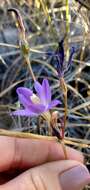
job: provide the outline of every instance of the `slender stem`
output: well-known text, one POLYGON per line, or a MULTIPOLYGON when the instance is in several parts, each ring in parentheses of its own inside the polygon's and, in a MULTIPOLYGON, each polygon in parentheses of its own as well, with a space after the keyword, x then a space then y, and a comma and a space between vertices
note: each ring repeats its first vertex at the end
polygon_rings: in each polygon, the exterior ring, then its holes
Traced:
POLYGON ((34 139, 41 140, 47 140, 54 141, 58 139, 56 137, 46 136, 39 135, 30 133, 26 133, 22 132, 12 131, 1 129, 0 130, 0 136, 7 136, 11 137, 24 138, 34 139))
POLYGON ((48 13, 48 9, 44 1, 43 0, 39 0, 42 7, 45 15, 47 19, 49 25, 51 26, 51 18, 48 13))
POLYGON ((52 25, 52 21, 50 16, 48 12, 48 8, 46 4, 46 1, 44 0, 39 0, 40 3, 44 12, 45 16, 47 19, 47 21, 50 27, 51 34, 54 34, 53 38, 57 37, 56 36, 56 34, 52 25))
POLYGON ((33 81, 36 81, 36 79, 32 69, 31 64, 29 57, 30 56, 26 56, 25 59, 26 62, 28 66, 30 72, 31 78, 32 76, 33 81))
POLYGON ((67 122, 67 87, 66 90, 64 92, 64 100, 65 106, 64 119, 64 130, 65 130, 67 122))
MULTIPOLYGON (((51 141, 58 142, 58 141, 57 137, 46 136, 31 134, 33 133, 28 133, 20 132, 12 131, 1 129, 0 130, 0 136, 6 136, 11 137, 22 138, 31 139, 42 140, 46 140, 51 141)), ((62 142, 63 152, 65 150, 66 151, 65 143, 69 145, 80 146, 78 147, 86 148, 90 148, 90 145, 85 143, 74 142, 72 138, 72 141, 65 138, 65 140, 64 138, 62 142), (64 142, 64 147, 63 145, 64 142)), ((64 152, 65 156, 66 159, 67 157, 67 153, 64 152)), ((60 139, 59 142, 61 142, 60 139)))
MULTIPOLYGON (((67 110, 68 112, 67 105, 67 88, 64 78, 61 78, 60 81, 61 87, 63 92, 64 98, 65 109, 64 116, 64 125, 63 134, 64 132, 66 127, 67 119, 67 110)), ((64 133, 63 136, 64 138, 64 133)))
POLYGON ((70 1, 66 0, 66 31, 68 35, 70 31, 70 27, 69 24, 70 20, 69 7, 69 2, 70 1))
POLYGON ((62 128, 62 141, 61 142, 64 153, 65 157, 66 160, 67 158, 67 153, 66 148, 64 142, 64 134, 66 126, 67 120, 67 88, 64 78, 61 78, 60 81, 61 87, 63 92, 64 98, 65 109, 64 116, 64 124, 62 128))
POLYGON ((65 158, 66 161, 68 158, 66 148, 64 141, 62 139, 61 143, 63 150, 65 158))

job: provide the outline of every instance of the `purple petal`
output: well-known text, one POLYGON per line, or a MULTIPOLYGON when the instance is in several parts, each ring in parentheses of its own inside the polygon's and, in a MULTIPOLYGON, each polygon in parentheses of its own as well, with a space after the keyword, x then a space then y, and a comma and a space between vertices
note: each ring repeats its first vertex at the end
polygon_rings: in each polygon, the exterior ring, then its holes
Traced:
POLYGON ((20 116, 18 115, 23 116, 33 116, 38 115, 29 111, 31 110, 26 109, 24 110, 18 110, 11 113, 11 115, 17 115, 20 116))
POLYGON ((16 88, 18 89, 16 90, 18 95, 21 94, 23 94, 26 98, 30 97, 33 93, 29 88, 23 87, 18 87, 20 88, 16 88))
POLYGON ((43 112, 45 111, 45 106, 44 106, 40 104, 33 104, 33 103, 29 105, 26 109, 22 110, 17 110, 13 112, 12 111, 12 115, 17 115, 26 116, 24 115, 28 116, 31 116, 38 115, 43 112))
POLYGON ((42 83, 43 90, 43 94, 42 98, 43 100, 43 104, 49 104, 47 103, 51 102, 51 91, 48 80, 46 79, 44 79, 42 83))
POLYGON ((55 100, 51 101, 51 102, 48 107, 48 109, 52 109, 54 107, 59 104, 60 104, 62 103, 58 100, 55 100))
POLYGON ((44 105, 48 104, 51 100, 51 92, 48 81, 47 79, 44 79, 42 83, 42 85, 38 82, 36 81, 34 86, 37 93, 43 105, 44 105))
POLYGON ((16 91, 19 97, 20 102, 22 103, 24 107, 26 107, 31 103, 30 96, 32 96, 33 93, 30 89, 22 87, 19 87, 19 89, 18 87, 16 91))
POLYGON ((34 86, 39 98, 40 98, 40 99, 43 104, 43 89, 41 85, 38 81, 35 81, 34 86))
POLYGON ((45 106, 41 104, 36 104, 32 103, 32 105, 31 103, 29 107, 28 105, 28 109, 30 110, 30 112, 36 113, 34 114, 39 114, 45 111, 45 106))

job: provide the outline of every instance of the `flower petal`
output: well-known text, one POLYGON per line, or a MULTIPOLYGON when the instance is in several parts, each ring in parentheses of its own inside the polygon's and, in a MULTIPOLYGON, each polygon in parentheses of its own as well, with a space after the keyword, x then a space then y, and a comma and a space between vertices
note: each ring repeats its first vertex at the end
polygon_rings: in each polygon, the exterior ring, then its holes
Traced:
POLYGON ((17 110, 11 113, 11 115, 17 115, 20 116, 18 115, 23 116, 33 116, 38 115, 29 111, 31 110, 25 109, 23 110, 17 110))
POLYGON ((31 100, 30 99, 30 95, 31 97, 33 93, 30 89, 23 87, 19 87, 19 89, 18 87, 16 91, 19 97, 20 102, 22 103, 24 107, 26 107, 30 104, 31 100))
POLYGON ((42 85, 37 81, 35 81, 34 86, 35 89, 37 93, 39 98, 40 98, 41 102, 43 102, 42 96, 43 97, 42 95, 43 91, 42 85))
POLYGON ((23 87, 18 87, 20 88, 16 88, 18 89, 16 90, 18 95, 21 94, 23 94, 26 98, 30 97, 33 93, 29 88, 23 87))
POLYGON ((44 79, 42 83, 43 91, 43 95, 42 100, 43 98, 43 104, 47 105, 48 104, 51 102, 51 91, 48 80, 46 79, 44 79))
POLYGON ((51 102, 48 107, 48 109, 52 109, 54 107, 59 104, 60 104, 62 103, 58 100, 55 100, 51 101, 51 102))
POLYGON ((29 105, 28 108, 30 111, 31 112, 38 114, 39 114, 45 111, 45 106, 41 104, 35 104, 33 103, 29 105))
POLYGON ((34 86, 37 93, 40 99, 42 104, 45 105, 47 105, 51 100, 51 92, 49 84, 47 79, 44 79, 42 83, 42 85, 38 82, 36 81, 34 86))
POLYGON ((41 104, 33 104, 33 103, 29 105, 28 108, 27 108, 23 110, 17 110, 13 112, 12 111, 12 115, 16 115, 27 116, 33 116, 38 115, 45 111, 45 106, 44 106, 41 104))

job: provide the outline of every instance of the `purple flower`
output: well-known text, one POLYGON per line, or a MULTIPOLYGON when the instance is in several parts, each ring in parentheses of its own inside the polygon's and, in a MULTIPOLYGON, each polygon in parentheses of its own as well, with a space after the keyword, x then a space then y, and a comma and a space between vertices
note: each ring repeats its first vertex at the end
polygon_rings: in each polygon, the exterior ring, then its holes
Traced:
POLYGON ((15 115, 26 116, 36 116, 45 112, 57 105, 61 103, 60 102, 59 100, 51 100, 51 92, 49 84, 47 79, 44 79, 42 83, 42 85, 38 82, 36 81, 34 85, 35 89, 37 93, 37 96, 39 101, 37 103, 34 101, 33 100, 33 96, 35 96, 35 95, 30 89, 22 87, 17 88, 17 92, 19 99, 20 103, 23 105, 24 109, 20 109, 16 111, 15 111, 11 114, 15 115))
POLYGON ((64 40, 63 38, 59 43, 58 49, 56 50, 55 55, 57 63, 57 70, 59 78, 63 77, 65 72, 68 70, 71 65, 72 61, 73 54, 75 53, 75 49, 76 48, 72 47, 69 58, 67 65, 66 66, 64 61, 65 59, 64 48, 63 44, 64 40))

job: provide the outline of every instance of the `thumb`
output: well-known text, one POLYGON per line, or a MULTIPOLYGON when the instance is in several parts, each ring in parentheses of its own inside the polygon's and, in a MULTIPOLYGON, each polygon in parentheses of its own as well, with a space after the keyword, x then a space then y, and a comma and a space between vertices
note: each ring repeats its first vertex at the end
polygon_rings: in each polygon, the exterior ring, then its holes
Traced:
POLYGON ((84 188, 84 186, 90 183, 90 175, 86 167, 82 164, 76 161, 68 160, 64 161, 64 160, 62 161, 57 161, 41 165, 41 166, 30 169, 20 175, 14 179, 4 185, 0 186, 0 190, 18 190, 16 189, 22 190, 26 190, 24 189, 31 190, 51 190, 49 189, 56 190, 54 189, 61 190, 80 190, 84 188))

